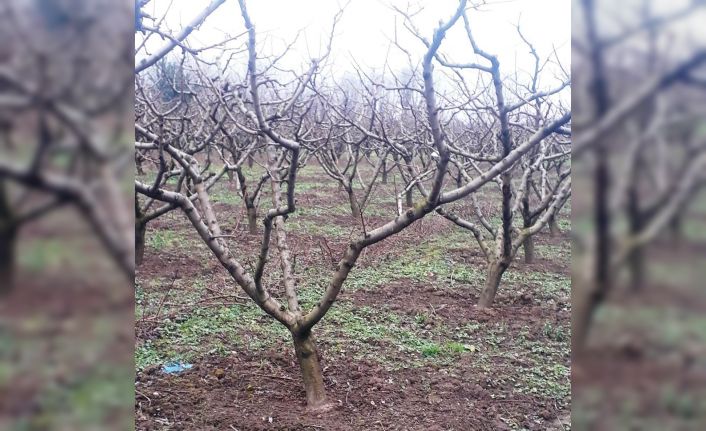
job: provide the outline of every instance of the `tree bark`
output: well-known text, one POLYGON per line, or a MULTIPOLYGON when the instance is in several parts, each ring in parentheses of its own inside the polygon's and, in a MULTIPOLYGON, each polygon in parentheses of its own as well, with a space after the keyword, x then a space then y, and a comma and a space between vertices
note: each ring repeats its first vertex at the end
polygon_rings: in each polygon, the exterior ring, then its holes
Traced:
MULTIPOLYGON (((525 239, 523 243, 524 264, 532 264, 534 261, 535 250, 534 243, 534 235, 528 235, 525 239)), ((528 229, 532 226, 533 222, 530 212, 528 193, 525 193, 522 200, 522 206, 521 210, 523 221, 523 228, 528 229)), ((526 182, 525 187, 529 188, 529 184, 526 182)))
POLYGON ((137 266, 141 265, 144 257, 145 245, 145 238, 147 223, 143 217, 144 215, 138 198, 138 194, 135 192, 134 208, 135 216, 134 235, 135 257, 135 265, 137 266))
MULTIPOLYGON (((636 237, 642 230, 644 225, 642 212, 640 208, 640 197, 636 184, 637 179, 634 179, 628 191, 628 216, 630 228, 630 234, 636 237)), ((644 274, 645 270, 644 263, 644 248, 639 246, 634 248, 629 257, 628 263, 630 274, 631 289, 636 290, 641 289, 644 279, 644 274)))
POLYGON ((478 307, 483 308, 489 308, 493 303, 503 275, 508 265, 498 261, 493 261, 488 264, 486 282, 480 296, 479 300, 478 307))
POLYGON ((596 303, 593 294, 582 295, 578 290, 572 297, 571 346, 571 351, 572 359, 579 357, 582 353, 585 347, 591 322, 593 317, 596 303))
POLYGON ((361 211, 354 193, 352 189, 347 189, 346 191, 348 195, 349 199, 350 207, 352 214, 352 215, 355 219, 359 219, 361 214, 361 211))
POLYGON ((143 161, 144 159, 142 155, 138 152, 136 152, 136 172, 138 176, 142 176, 145 174, 143 166, 143 161))
POLYGON ((247 215, 248 223, 248 230, 250 234, 257 234, 257 211, 253 202, 246 202, 247 215))
POLYGON ((305 334, 293 334, 293 338, 297 359, 299 364, 306 396, 308 410, 322 410, 328 407, 322 371, 316 346, 313 336, 309 332, 305 334))
POLYGON ((9 199, 8 193, 5 182, 0 181, 0 294, 6 294, 13 290, 15 282, 16 247, 18 227, 14 220, 14 216, 9 199))
POLYGON ((534 263, 535 256, 534 237, 533 235, 529 235, 525 240, 523 244, 524 260, 525 264, 530 264, 534 263))
POLYGON ((414 207, 414 202, 412 188, 408 189, 410 190, 407 190, 405 195, 406 201, 406 205, 409 209, 410 208, 414 207))
POLYGON ((630 281, 632 290, 637 291, 641 290, 644 285, 646 268, 645 264, 644 247, 636 247, 631 254, 629 259, 630 281))
POLYGON ((550 237, 555 237, 560 235, 561 231, 556 220, 555 216, 551 216, 551 217, 548 223, 550 232, 550 237))
POLYGON ((681 243, 683 237, 682 233, 683 217, 681 213, 677 213, 672 219, 669 224, 669 230, 673 243, 677 244, 681 243))
MULTIPOLYGON (((251 194, 247 185, 246 179, 240 168, 236 168, 236 178, 237 186, 241 191, 242 196, 246 209, 248 224, 248 230, 249 234, 257 234, 257 209, 255 203, 256 197, 259 193, 260 188, 256 187, 251 196, 251 194)), ((249 161, 253 155, 248 155, 248 159, 249 161)))
POLYGON ((147 224, 145 221, 135 220, 135 262, 138 266, 142 264, 144 256, 145 246, 145 240, 147 224))
POLYGON ((382 173, 382 184, 387 184, 388 182, 388 173, 386 161, 384 161, 383 160, 381 169, 382 173))
POLYGON ((572 304, 572 357, 580 355, 585 347, 597 308, 602 304, 610 291, 608 286, 597 281, 593 281, 584 283, 575 283, 572 287, 572 296, 571 300, 572 304))
POLYGON ((254 157, 251 153, 247 158, 247 164, 249 168, 252 168, 254 165, 254 157))
POLYGON ((16 253, 17 233, 17 227, 12 225, 7 225, 0 228, 0 295, 8 293, 13 290, 15 283, 16 253))

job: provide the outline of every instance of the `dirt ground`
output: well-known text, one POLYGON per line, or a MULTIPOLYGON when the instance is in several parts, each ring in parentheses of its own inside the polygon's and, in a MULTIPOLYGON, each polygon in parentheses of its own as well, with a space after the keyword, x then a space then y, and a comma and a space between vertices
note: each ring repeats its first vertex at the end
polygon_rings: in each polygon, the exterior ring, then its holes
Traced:
MULTIPOLYGON (((304 394, 288 332, 250 303, 197 238, 183 215, 173 212, 149 225, 145 262, 138 268, 136 294, 136 429, 143 430, 521 430, 569 429, 570 393, 570 254, 568 208, 562 215, 563 235, 554 238, 544 231, 537 236, 537 261, 526 265, 519 258, 505 276, 494 309, 482 313, 474 307, 484 280, 485 264, 473 237, 438 216, 429 216, 395 237, 369 248, 358 262, 332 310, 314 330, 322 360, 328 396, 336 408, 319 416, 305 412, 304 394), (177 374, 164 374, 160 365, 174 361, 190 362, 194 367, 177 374)), ((345 194, 315 166, 306 167, 298 182, 298 211, 287 223, 301 300, 308 307, 316 301, 352 232, 345 194)), ((253 256, 261 237, 246 234, 243 206, 231 183, 225 182, 211 193, 225 233, 236 236, 229 244, 240 256, 253 256)), ((379 186, 366 212, 366 226, 375 226, 395 216, 394 177, 388 184, 379 186)), ((277 296, 281 294, 274 262, 267 283, 277 296)), ((247 267, 253 259, 243 258, 247 267)))

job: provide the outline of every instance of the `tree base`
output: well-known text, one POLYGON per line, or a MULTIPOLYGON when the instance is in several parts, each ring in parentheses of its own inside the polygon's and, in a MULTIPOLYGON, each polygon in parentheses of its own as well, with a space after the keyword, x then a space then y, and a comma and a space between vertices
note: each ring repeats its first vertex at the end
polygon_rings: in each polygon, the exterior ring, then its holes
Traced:
POLYGON ((309 414, 320 414, 327 413, 334 410, 336 408, 336 404, 332 402, 326 402, 320 405, 310 406, 307 405, 305 412, 309 414))

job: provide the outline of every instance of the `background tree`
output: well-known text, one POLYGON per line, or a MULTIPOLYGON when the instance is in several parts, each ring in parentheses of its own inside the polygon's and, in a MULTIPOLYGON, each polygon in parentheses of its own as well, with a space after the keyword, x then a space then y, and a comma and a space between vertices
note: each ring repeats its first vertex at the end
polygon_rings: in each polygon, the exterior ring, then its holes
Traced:
MULTIPOLYGON (((462 15, 465 30, 472 52, 479 61, 462 64, 453 62, 440 52, 435 54, 437 61, 452 72, 462 95, 470 95, 469 100, 449 100, 447 110, 474 118, 474 130, 470 133, 451 114, 448 121, 440 125, 449 142, 450 152, 461 160, 454 160, 459 177, 472 178, 465 170, 480 174, 479 164, 498 161, 508 157, 517 144, 562 114, 561 104, 555 108, 544 101, 551 96, 556 95, 569 86, 570 80, 566 72, 563 81, 544 91, 539 91, 540 73, 544 68, 532 44, 523 36, 518 25, 517 32, 534 57, 534 68, 528 84, 511 82, 502 74, 498 57, 483 50, 474 38, 468 16, 464 11, 462 15), (465 70, 479 71, 481 77, 487 77, 489 82, 480 85, 488 91, 484 94, 475 94, 467 89, 462 73, 465 70), (508 101, 509 92, 516 97, 517 101, 508 101)), ((487 278, 478 305, 486 308, 492 304, 503 274, 510 265, 519 247, 525 244, 526 260, 532 260, 532 235, 542 229, 570 196, 569 170, 558 173, 554 186, 549 185, 547 171, 553 161, 568 158, 568 151, 551 142, 544 142, 525 156, 525 167, 520 179, 519 191, 513 185, 513 178, 520 163, 505 170, 494 181, 500 188, 500 221, 498 227, 493 227, 479 206, 474 196, 471 196, 476 216, 495 244, 489 245, 481 230, 474 224, 443 208, 436 210, 456 224, 472 232, 488 261, 487 278), (542 171, 542 190, 537 208, 530 209, 532 178, 535 171, 542 171), (522 216, 523 230, 512 225, 515 215, 522 216)), ((405 25, 426 47, 432 44, 418 32, 406 12, 399 11, 405 18, 405 25)), ((424 197, 427 193, 419 180, 416 185, 424 197)), ((410 174, 416 178, 422 171, 411 169, 410 174)))

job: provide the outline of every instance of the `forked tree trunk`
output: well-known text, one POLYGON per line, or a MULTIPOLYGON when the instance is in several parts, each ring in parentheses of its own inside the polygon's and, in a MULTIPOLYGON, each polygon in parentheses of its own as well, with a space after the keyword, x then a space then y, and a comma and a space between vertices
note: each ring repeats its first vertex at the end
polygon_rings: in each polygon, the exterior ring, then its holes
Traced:
POLYGON ((529 235, 525 240, 523 244, 524 260, 525 264, 530 264, 534 263, 535 255, 535 248, 533 235, 529 235))
POLYGON ((255 206, 253 202, 246 201, 246 205, 248 224, 248 230, 250 234, 257 234, 257 211, 255 206))
POLYGON ((327 405, 326 393, 324 384, 322 371, 317 350, 313 336, 309 333, 305 334, 293 334, 293 338, 297 359, 299 364, 306 396, 308 410, 317 410, 326 409, 327 405))
POLYGON ((483 308, 489 308, 493 303, 503 275, 508 266, 507 264, 497 260, 489 263, 487 270, 487 278, 479 299, 478 307, 483 308))
POLYGON ((0 294, 8 293, 13 289, 15 281, 16 247, 18 226, 15 222, 5 182, 0 181, 0 294))

